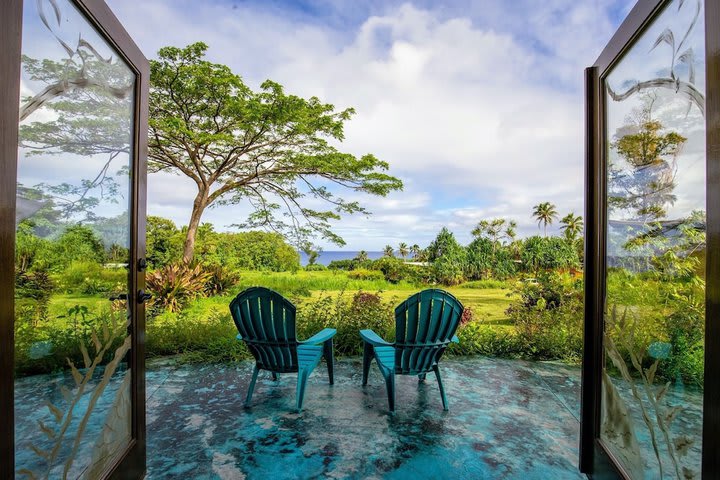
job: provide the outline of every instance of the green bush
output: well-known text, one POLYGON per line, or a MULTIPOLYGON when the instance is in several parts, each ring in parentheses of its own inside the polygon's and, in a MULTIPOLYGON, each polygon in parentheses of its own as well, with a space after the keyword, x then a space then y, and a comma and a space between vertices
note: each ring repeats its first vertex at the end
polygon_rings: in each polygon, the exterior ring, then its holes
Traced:
POLYGON ((382 271, 362 269, 353 270, 347 273, 347 277, 351 279, 362 280, 381 280, 385 279, 385 275, 382 271))
POLYGON ((350 301, 342 292, 336 296, 323 295, 317 300, 303 303, 298 309, 298 337, 304 339, 326 327, 338 329, 334 340, 335 351, 339 355, 360 355, 364 349, 359 334, 360 329, 371 329, 390 342, 394 337, 394 301, 384 302, 379 294, 359 291, 354 294, 350 301))
POLYGON ((127 284, 128 271, 124 268, 106 268, 102 265, 94 261, 74 260, 59 274, 55 276, 60 290, 67 293, 96 294, 100 294, 104 295, 110 292, 117 290, 118 285, 122 286, 127 284))
POLYGON ((581 358, 582 348, 584 308, 582 282, 573 281, 554 272, 540 272, 537 278, 519 282, 516 291, 520 301, 512 303, 506 312, 515 326, 520 351, 531 358, 542 359, 558 359, 577 361, 581 358))
POLYGON ((334 260, 329 263, 328 268, 331 270, 342 270, 349 271, 355 269, 357 266, 357 261, 353 259, 345 259, 343 260, 334 260))
POLYGON ((50 254, 51 258, 45 260, 52 270, 58 272, 64 270, 71 262, 76 261, 91 262, 101 264, 105 262, 105 248, 100 238, 91 228, 81 225, 74 225, 66 229, 55 241, 51 242, 50 254))
POLYGON ((579 267, 579 259, 577 251, 574 245, 565 239, 558 237, 545 237, 533 236, 528 238, 524 241, 521 255, 522 265, 526 272, 536 272, 540 270, 555 270, 575 268, 579 267))
POLYGON ((309 264, 304 267, 305 272, 306 271, 325 271, 329 268, 324 265, 315 263, 316 264, 309 264))
POLYGON ((148 273, 146 277, 146 287, 154 295, 152 307, 166 309, 171 312, 178 312, 186 305, 189 300, 205 295, 206 286, 211 277, 210 273, 205 270, 201 264, 191 266, 184 263, 170 265, 148 273))
POLYGON ((221 295, 236 286, 240 280, 240 275, 236 272, 224 267, 221 265, 213 265, 205 268, 205 272, 208 274, 208 278, 205 284, 205 291, 206 295, 211 296, 221 295))
POLYGON ((237 330, 229 313, 221 313, 214 311, 204 318, 183 314, 166 313, 148 321, 146 350, 148 357, 183 354, 179 360, 187 362, 232 362, 251 357, 244 343, 236 340, 237 330))
POLYGON ((500 357, 513 358, 522 357, 522 345, 517 336, 505 330, 500 330, 484 323, 480 321, 472 321, 460 327, 457 334, 460 341, 458 344, 451 344, 448 350, 450 353, 462 355, 482 355, 500 357))

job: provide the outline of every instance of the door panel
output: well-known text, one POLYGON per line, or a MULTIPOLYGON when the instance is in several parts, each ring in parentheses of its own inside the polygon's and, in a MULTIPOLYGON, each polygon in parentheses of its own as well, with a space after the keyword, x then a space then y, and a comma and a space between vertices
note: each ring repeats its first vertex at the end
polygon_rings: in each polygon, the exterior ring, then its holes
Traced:
POLYGON ((717 377, 706 373, 717 371, 717 313, 719 304, 717 238, 718 191, 717 90, 720 79, 716 58, 718 32, 717 3, 698 0, 639 0, 592 67, 587 69, 586 126, 587 203, 586 272, 586 328, 583 374, 583 417, 581 431, 581 469, 595 478, 715 478, 718 412, 717 377))
POLYGON ((631 478, 699 478, 701 464, 704 357, 706 231, 705 194, 705 67, 703 6, 700 1, 669 2, 603 80, 605 95, 605 140, 607 199, 607 262, 604 347, 605 363, 602 378, 600 440, 631 478))
POLYGON ((133 376, 128 353, 133 343, 132 330, 137 327, 135 294, 137 275, 132 257, 137 255, 137 192, 131 177, 137 174, 137 74, 120 53, 98 32, 82 10, 69 0, 48 0, 24 4, 16 208, 15 267, 15 469, 17 478, 99 478, 119 462, 134 441, 133 408, 133 376))

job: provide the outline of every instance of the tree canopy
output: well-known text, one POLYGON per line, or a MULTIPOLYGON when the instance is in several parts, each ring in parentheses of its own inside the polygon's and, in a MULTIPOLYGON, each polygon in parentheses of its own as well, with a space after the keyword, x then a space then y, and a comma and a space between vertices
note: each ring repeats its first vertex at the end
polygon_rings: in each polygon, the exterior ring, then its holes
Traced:
POLYGON ((193 256, 195 237, 203 212, 209 205, 246 203, 253 206, 253 213, 239 226, 247 228, 265 228, 282 234, 299 246, 316 236, 339 245, 344 245, 343 239, 331 229, 331 221, 339 219, 341 214, 369 213, 358 201, 347 200, 333 193, 337 186, 382 197, 394 190, 402 189, 402 181, 386 173, 390 165, 369 153, 360 157, 339 151, 334 145, 344 139, 344 123, 355 113, 352 108, 338 110, 314 97, 307 99, 287 94, 280 84, 268 80, 262 83, 258 92, 254 91, 226 66, 204 60, 207 47, 204 43, 195 43, 184 48, 168 47, 160 49, 158 60, 151 61, 149 167, 152 172, 167 171, 183 175, 193 180, 197 188, 184 246, 184 260, 190 260, 193 256))

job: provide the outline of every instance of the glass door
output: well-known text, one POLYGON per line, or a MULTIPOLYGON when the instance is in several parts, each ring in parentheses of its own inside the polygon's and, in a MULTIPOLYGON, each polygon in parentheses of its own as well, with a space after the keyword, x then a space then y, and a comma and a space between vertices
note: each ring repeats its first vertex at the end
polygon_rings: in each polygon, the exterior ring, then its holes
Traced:
POLYGON ((13 432, 0 431, 14 440, 13 473, 16 478, 104 478, 113 474, 126 478, 139 477, 144 470, 144 365, 142 340, 144 329, 143 263, 145 203, 147 63, 104 3, 96 1, 40 0, 22 5, 22 35, 20 66, 14 218, 13 267, 0 273, 13 279, 13 432))
POLYGON ((587 212, 592 219, 586 245, 586 342, 583 378, 582 470, 596 475, 611 472, 626 478, 689 479, 718 474, 707 460, 716 453, 703 444, 717 445, 718 431, 708 428, 715 420, 719 399, 706 397, 706 385, 716 388, 715 380, 705 374, 714 370, 706 361, 718 347, 709 335, 716 327, 717 299, 709 293, 717 290, 717 280, 708 272, 717 272, 717 243, 710 240, 719 206, 707 200, 720 186, 707 175, 717 154, 708 126, 717 114, 717 104, 708 101, 708 93, 718 85, 717 72, 707 68, 706 36, 717 35, 717 26, 705 20, 706 10, 703 0, 639 1, 592 69, 587 70, 588 153, 587 212))
POLYGON ((706 230, 705 79, 704 20, 701 3, 675 0, 667 4, 604 79, 606 171, 607 199, 605 330, 603 340, 605 360, 602 375, 600 439, 631 478, 683 479, 700 477, 701 470, 704 362, 706 230))

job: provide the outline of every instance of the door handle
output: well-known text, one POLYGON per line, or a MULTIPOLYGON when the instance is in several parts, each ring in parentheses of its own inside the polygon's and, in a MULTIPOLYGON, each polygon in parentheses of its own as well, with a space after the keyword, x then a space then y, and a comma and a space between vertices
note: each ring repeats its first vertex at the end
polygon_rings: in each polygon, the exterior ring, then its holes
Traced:
POLYGON ((139 290, 138 293, 137 297, 137 301, 139 304, 143 304, 148 300, 152 299, 152 294, 148 293, 143 290, 139 290))

